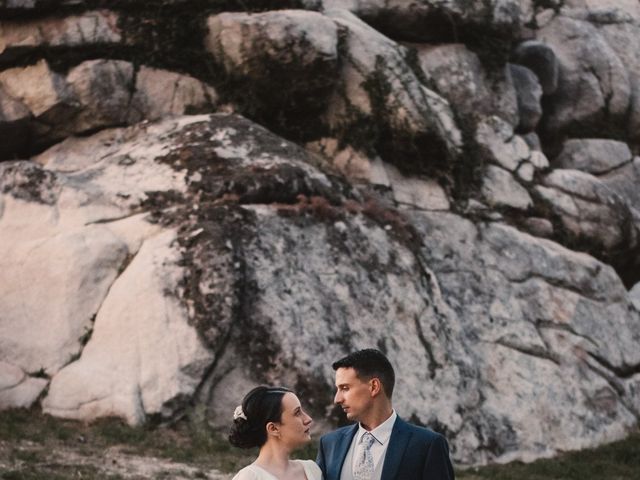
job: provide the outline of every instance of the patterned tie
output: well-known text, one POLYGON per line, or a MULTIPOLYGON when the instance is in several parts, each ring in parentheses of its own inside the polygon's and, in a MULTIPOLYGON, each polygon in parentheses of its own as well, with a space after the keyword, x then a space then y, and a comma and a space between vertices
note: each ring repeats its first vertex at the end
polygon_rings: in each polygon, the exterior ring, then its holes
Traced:
POLYGON ((371 451, 371 447, 375 439, 369 432, 365 432, 360 441, 361 447, 354 467, 353 476, 355 480, 372 480, 374 471, 374 466, 373 457, 371 451))

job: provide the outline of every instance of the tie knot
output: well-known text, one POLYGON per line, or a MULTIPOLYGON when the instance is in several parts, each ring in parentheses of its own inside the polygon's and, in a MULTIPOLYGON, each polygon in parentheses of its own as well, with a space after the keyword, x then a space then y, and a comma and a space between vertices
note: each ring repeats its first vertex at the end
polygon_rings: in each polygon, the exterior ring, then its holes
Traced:
POLYGON ((360 442, 363 444, 364 448, 369 449, 375 441, 375 437, 370 433, 369 432, 365 432, 361 438, 360 442))

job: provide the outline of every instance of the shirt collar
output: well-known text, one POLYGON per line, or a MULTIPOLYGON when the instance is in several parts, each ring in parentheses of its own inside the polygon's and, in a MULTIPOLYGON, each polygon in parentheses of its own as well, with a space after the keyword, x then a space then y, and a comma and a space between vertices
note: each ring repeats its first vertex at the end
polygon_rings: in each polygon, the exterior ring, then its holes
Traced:
MULTIPOLYGON (((392 410, 391 416, 381 424, 369 432, 379 444, 385 445, 388 441, 391 435, 394 424, 397 417, 395 410, 392 410)), ((368 432, 360 423, 356 437, 359 442, 364 433, 368 432)))

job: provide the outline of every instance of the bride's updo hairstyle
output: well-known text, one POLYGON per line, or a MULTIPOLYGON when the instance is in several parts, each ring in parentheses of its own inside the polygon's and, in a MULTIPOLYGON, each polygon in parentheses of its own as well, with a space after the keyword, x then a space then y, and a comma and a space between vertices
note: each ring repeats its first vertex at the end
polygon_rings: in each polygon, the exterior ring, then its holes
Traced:
POLYGON ((282 397, 287 393, 292 391, 283 387, 274 387, 260 386, 253 389, 245 395, 241 405, 237 407, 234 416, 233 424, 228 437, 230 443, 237 447, 246 449, 256 447, 261 447, 267 441, 266 424, 270 422, 280 422, 282 414, 282 397))

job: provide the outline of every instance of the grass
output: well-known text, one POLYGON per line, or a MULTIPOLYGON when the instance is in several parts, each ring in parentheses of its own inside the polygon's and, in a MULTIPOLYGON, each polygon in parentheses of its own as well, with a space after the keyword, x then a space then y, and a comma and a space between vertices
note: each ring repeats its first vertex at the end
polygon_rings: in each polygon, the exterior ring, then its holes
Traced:
MULTIPOLYGON (((130 427, 117 419, 106 419, 87 424, 53 418, 34 411, 15 410, 0 413, 0 480, 104 479, 119 480, 120 476, 116 474, 106 475, 99 467, 103 452, 109 448, 116 448, 124 454, 157 457, 198 468, 202 471, 214 469, 224 472, 235 472, 253 461, 258 452, 253 450, 244 451, 231 447, 221 434, 183 422, 170 427, 156 426, 130 427), (72 464, 52 460, 50 453, 62 450, 73 450, 78 458, 98 458, 96 463, 78 461, 72 464)), ((519 462, 456 471, 456 477, 461 480, 505 480, 509 479, 528 480, 640 480, 640 432, 635 432, 624 440, 593 449, 567 453, 553 459, 545 459, 527 464, 519 462)), ((296 452, 295 458, 315 458, 317 441, 296 452)))
MULTIPOLYGON (((70 449, 76 454, 87 457, 98 456, 108 448, 116 448, 124 454, 157 457, 206 469, 214 469, 226 472, 236 471, 253 460, 256 452, 235 450, 219 433, 197 429, 185 422, 171 427, 154 426, 131 427, 117 419, 101 419, 90 424, 54 418, 35 411, 13 410, 0 413, 0 479, 63 478, 106 478, 93 473, 94 467, 79 465, 74 472, 70 472, 68 466, 51 464, 49 453, 70 449), (2 464, 21 465, 13 471, 3 471, 2 464)), ((109 476, 111 480, 118 476, 109 476)))
POLYGON ((640 433, 636 432, 623 440, 602 446, 598 448, 566 453, 552 459, 543 459, 530 463, 514 462, 504 465, 491 466, 458 472, 457 477, 462 480, 478 480, 482 479, 503 480, 589 480, 593 479, 604 480, 640 480, 640 433))
MULTIPOLYGON (((0 472, 0 478, 3 480, 41 480, 45 479, 50 480, 87 479, 96 479, 101 478, 99 469, 88 466, 73 466, 50 464, 52 465, 28 465, 18 470, 11 470, 4 472, 0 472)), ((108 480, 121 480, 123 477, 116 475, 109 475, 108 480)))

